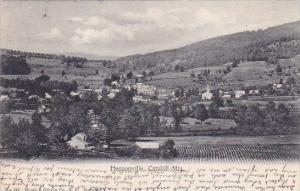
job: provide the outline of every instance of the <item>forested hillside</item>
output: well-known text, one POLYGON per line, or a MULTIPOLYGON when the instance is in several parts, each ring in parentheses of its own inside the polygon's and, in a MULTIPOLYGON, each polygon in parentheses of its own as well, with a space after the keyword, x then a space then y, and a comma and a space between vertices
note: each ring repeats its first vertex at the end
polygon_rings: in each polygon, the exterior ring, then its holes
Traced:
POLYGON ((195 43, 181 48, 155 52, 143 55, 134 55, 125 57, 115 60, 113 66, 117 68, 121 71, 130 70, 149 70, 157 74, 173 70, 176 65, 182 66, 186 69, 204 66, 215 66, 225 64, 225 63, 237 60, 260 61, 266 61, 275 65, 280 58, 290 58, 300 54, 300 21, 291 23, 269 28, 264 30, 251 31, 242 32, 214 38, 195 43))

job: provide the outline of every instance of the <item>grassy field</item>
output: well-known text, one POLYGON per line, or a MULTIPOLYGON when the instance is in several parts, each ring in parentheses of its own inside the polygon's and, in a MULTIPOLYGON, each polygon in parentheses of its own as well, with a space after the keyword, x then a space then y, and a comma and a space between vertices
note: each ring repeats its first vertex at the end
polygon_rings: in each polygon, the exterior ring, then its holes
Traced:
MULTIPOLYGON (((244 62, 239 64, 238 67, 232 69, 232 71, 223 77, 225 84, 223 88, 229 87, 232 88, 243 86, 249 86, 266 85, 272 83, 279 83, 279 79, 282 78, 284 81, 288 76, 280 76, 273 72, 272 76, 267 75, 271 71, 275 71, 276 65, 269 64, 264 61, 257 61, 253 62, 244 62)), ((152 77, 153 81, 148 81, 147 84, 168 88, 174 88, 178 86, 188 87, 195 86, 206 89, 205 88, 196 83, 193 82, 190 76, 193 70, 197 74, 200 70, 207 69, 221 69, 226 68, 226 65, 232 65, 228 63, 222 66, 212 67, 201 67, 187 70, 183 72, 169 72, 158 75, 152 77)), ((293 65, 300 69, 300 56, 296 56, 295 58, 289 59, 281 59, 280 64, 284 67, 288 67, 288 65, 293 65)), ((215 87, 211 86, 212 89, 221 87, 217 84, 215 87)))
POLYGON ((92 62, 88 61, 82 68, 77 68, 73 66, 68 66, 65 64, 61 64, 61 59, 53 59, 31 58, 27 58, 27 62, 31 69, 31 73, 28 75, 0 75, 0 77, 5 78, 24 78, 33 79, 41 75, 41 70, 44 70, 45 74, 51 77, 52 80, 65 81, 69 81, 76 80, 80 86, 88 85, 91 87, 99 87, 103 83, 103 79, 110 74, 110 69, 103 67, 101 63, 97 62, 92 62), (67 75, 66 79, 61 75, 62 71, 65 71, 67 75), (98 75, 95 74, 97 69, 99 71, 98 75))

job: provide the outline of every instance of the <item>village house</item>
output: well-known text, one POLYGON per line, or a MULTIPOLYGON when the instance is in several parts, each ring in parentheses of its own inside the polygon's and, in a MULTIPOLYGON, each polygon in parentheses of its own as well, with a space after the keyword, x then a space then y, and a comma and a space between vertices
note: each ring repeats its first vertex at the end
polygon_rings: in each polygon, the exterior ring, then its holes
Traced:
POLYGON ((278 83, 280 84, 278 84, 274 83, 273 86, 273 90, 277 90, 283 87, 283 84, 278 83))
POLYGON ((159 100, 165 100, 169 99, 169 98, 171 95, 172 94, 168 92, 167 89, 164 89, 160 88, 158 89, 157 89, 156 93, 158 101, 159 100))
POLYGON ((73 97, 81 95, 80 94, 80 93, 72 91, 71 90, 70 95, 73 97))
POLYGON ((115 93, 111 92, 113 93, 109 93, 107 96, 108 98, 113 99, 115 97, 115 93))
POLYGON ((156 92, 156 87, 143 84, 144 83, 137 83, 137 84, 133 86, 137 91, 137 94, 143 95, 154 96, 156 92))
POLYGON ((49 108, 44 105, 40 105, 38 108, 38 113, 46 113, 50 112, 50 108, 49 108))
POLYGON ((142 96, 136 95, 134 96, 133 97, 133 101, 136 103, 140 102, 147 103, 151 101, 151 99, 149 98, 145 98, 142 96))
POLYGON ((257 89, 252 89, 254 90, 250 90, 249 93, 250 96, 256 96, 260 95, 259 92, 259 90, 257 89))
POLYGON ((4 102, 9 101, 9 96, 7 95, 1 95, 0 98, 0 102, 4 102))
POLYGON ((235 98, 241 98, 245 96, 246 94, 247 93, 243 90, 239 90, 235 91, 235 98))
POLYGON ((201 98, 202 96, 202 100, 211 100, 213 97, 213 93, 210 92, 209 85, 207 85, 207 89, 206 92, 202 93, 201 98))
POLYGON ((49 93, 45 92, 45 98, 47 99, 51 99, 52 97, 49 93))
POLYGON ((82 133, 79 133, 75 135, 71 138, 71 140, 66 143, 72 148, 76 150, 91 150, 95 148, 89 144, 86 140, 87 140, 87 138, 86 134, 82 133))
POLYGON ((143 82, 145 80, 145 76, 141 74, 134 74, 134 78, 136 81, 137 82, 143 82))

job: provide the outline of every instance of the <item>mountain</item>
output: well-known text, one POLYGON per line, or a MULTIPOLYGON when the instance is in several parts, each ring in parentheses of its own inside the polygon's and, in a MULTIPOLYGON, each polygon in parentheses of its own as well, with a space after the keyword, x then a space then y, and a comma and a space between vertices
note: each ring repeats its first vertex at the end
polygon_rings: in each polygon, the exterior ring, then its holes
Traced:
POLYGON ((185 69, 206 66, 214 66, 221 65, 225 63, 237 60, 244 60, 253 61, 262 60, 270 62, 275 62, 281 58, 290 58, 300 53, 300 21, 290 23, 268 28, 264 30, 251 31, 241 32, 214 38, 194 43, 180 48, 154 52, 142 55, 133 55, 124 57, 117 59, 113 62, 113 67, 118 68, 119 71, 134 70, 147 71, 151 70, 157 73, 162 73, 171 70, 176 64, 185 68, 185 69))

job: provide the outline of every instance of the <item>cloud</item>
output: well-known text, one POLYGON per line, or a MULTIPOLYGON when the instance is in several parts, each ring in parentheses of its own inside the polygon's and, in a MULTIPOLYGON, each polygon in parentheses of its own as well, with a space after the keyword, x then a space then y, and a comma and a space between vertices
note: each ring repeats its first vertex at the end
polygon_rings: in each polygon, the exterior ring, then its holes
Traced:
POLYGON ((83 18, 81 17, 70 17, 72 18, 68 18, 67 21, 74 22, 82 22, 83 20, 83 18))
POLYGON ((79 17, 72 17, 67 19, 67 21, 75 23, 79 23, 84 25, 93 26, 104 25, 109 24, 107 20, 98 16, 93 16, 85 18, 79 17))
POLYGON ((82 29, 78 27, 75 31, 75 35, 71 36, 71 41, 77 44, 87 44, 106 43, 111 43, 115 41, 127 40, 132 39, 134 38, 134 34, 130 31, 126 30, 122 30, 121 28, 114 26, 100 30, 96 30, 91 28, 82 29))
POLYGON ((49 32, 43 32, 39 35, 43 38, 50 40, 61 39, 63 38, 63 34, 61 30, 56 27, 52 28, 49 32))
POLYGON ((100 24, 100 23, 104 24, 108 24, 105 22, 107 21, 101 18, 96 16, 91 16, 93 17, 90 17, 83 22, 84 24, 92 26, 96 26, 100 24))

